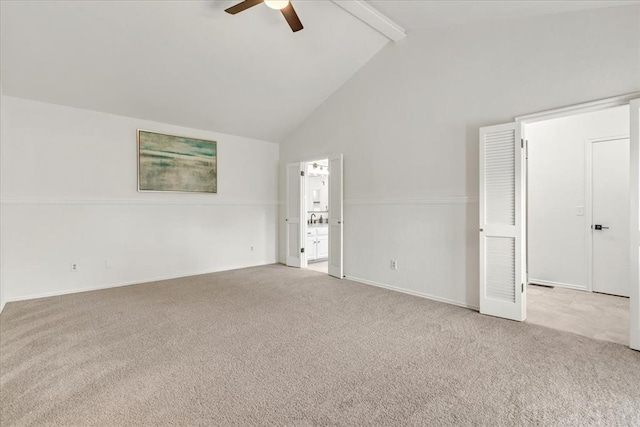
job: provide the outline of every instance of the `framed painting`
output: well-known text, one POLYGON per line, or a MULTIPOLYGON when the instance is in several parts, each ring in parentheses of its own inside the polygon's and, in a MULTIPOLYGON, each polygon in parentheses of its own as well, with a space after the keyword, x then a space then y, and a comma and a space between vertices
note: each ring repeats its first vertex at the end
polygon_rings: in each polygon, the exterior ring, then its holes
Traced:
POLYGON ((213 141, 164 134, 141 130, 137 130, 138 159, 138 191, 145 192, 184 192, 217 193, 217 142, 213 141))

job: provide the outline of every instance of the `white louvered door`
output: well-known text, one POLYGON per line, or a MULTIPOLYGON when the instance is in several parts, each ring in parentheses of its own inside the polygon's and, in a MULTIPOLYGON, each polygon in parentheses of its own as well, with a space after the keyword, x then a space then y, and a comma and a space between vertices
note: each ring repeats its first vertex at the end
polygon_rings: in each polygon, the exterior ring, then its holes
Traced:
POLYGON ((522 145, 522 126, 519 122, 480 128, 480 313, 520 321, 526 318, 526 298, 524 286, 526 282, 525 261, 526 257, 525 226, 525 163, 522 145))
POLYGON ((304 176, 303 178, 304 163, 295 162, 287 165, 286 176, 286 189, 287 193, 286 210, 286 266, 301 268, 304 261, 304 254, 302 253, 304 233, 303 232, 303 217, 302 213, 303 205, 304 176))
POLYGON ((631 115, 630 120, 631 127, 630 134, 630 178, 631 236, 631 258, 630 262, 631 270, 630 303, 630 347, 636 350, 640 350, 640 235, 640 99, 635 99, 630 104, 630 111, 631 115))
POLYGON ((328 269, 329 275, 339 278, 343 278, 343 228, 344 224, 343 219, 343 155, 339 154, 329 158, 329 254, 328 269))

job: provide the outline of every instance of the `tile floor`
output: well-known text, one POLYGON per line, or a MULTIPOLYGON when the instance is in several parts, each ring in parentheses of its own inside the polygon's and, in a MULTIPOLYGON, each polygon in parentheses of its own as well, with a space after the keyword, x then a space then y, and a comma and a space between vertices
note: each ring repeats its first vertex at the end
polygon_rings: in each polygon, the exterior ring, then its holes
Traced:
POLYGON ((323 273, 328 274, 328 261, 322 261, 320 262, 309 262, 308 265, 308 269, 323 273))
POLYGON ((613 342, 629 346, 629 299, 627 298, 588 292, 557 287, 551 288, 529 284, 527 291, 527 318, 526 322, 574 333, 597 339, 613 342))

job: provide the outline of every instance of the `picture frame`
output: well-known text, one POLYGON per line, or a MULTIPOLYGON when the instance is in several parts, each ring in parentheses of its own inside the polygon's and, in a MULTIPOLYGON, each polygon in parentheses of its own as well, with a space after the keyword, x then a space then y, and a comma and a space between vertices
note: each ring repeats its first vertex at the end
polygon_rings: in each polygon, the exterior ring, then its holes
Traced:
POLYGON ((168 134, 138 129, 137 138, 138 192, 200 193, 217 193, 217 141, 168 134))

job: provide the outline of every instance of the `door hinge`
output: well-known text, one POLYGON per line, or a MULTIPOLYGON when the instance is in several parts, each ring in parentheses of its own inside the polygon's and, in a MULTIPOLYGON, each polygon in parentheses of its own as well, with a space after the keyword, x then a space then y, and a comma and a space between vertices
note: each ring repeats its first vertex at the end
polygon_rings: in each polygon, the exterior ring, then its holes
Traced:
POLYGON ((524 283, 522 283, 521 286, 521 293, 524 293, 524 283))
POLYGON ((305 175, 304 171, 302 171, 300 172, 301 176, 305 176, 305 175))
POLYGON ((521 148, 524 148, 524 139, 521 139, 521 148))
POLYGON ((301 253, 304 253, 305 252, 305 248, 303 248, 305 247, 301 248, 301 253))

